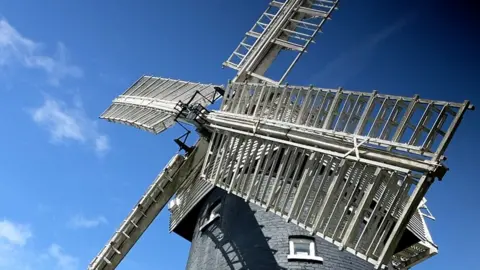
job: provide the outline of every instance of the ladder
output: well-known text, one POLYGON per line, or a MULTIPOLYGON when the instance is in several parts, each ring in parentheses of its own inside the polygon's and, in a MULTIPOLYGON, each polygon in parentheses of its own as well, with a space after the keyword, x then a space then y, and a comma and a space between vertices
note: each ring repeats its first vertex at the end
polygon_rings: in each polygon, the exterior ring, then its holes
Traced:
POLYGON ((254 81, 259 80, 273 84, 281 84, 311 43, 314 43, 315 36, 320 32, 322 27, 327 20, 331 18, 331 13, 337 8, 338 0, 275 0, 270 3, 268 7, 253 26, 246 34, 240 43, 223 65, 238 71, 234 81, 239 82, 248 81, 251 77, 254 81), (273 80, 265 76, 265 72, 275 59, 281 50, 289 51, 296 54, 292 61, 278 81, 273 80))
POLYGON ((126 255, 159 213, 174 194, 177 189, 175 183, 172 184, 172 177, 177 171, 183 163, 185 159, 182 155, 177 154, 172 158, 163 171, 159 174, 143 196, 130 213, 110 240, 90 264, 88 270, 101 270, 114 269, 126 255))

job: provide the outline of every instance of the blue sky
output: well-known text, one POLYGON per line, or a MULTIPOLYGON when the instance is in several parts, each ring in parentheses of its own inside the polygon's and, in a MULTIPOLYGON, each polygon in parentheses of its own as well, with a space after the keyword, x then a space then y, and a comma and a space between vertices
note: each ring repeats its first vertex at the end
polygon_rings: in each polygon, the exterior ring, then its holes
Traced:
MULTIPOLYGON (((196 1, 192 0, 180 1, 33 1, 0 1, 0 84, 2 127, 0 134, 0 269, 18 270, 31 269, 54 269, 65 270, 84 269, 106 242, 157 174, 176 151, 173 139, 182 133, 180 128, 176 127, 156 136, 131 128, 102 121, 97 118, 114 98, 143 74, 195 81, 225 84, 234 74, 233 70, 221 69, 221 65, 264 9, 269 1, 196 1)), ((323 87, 343 87, 347 89, 411 95, 417 93, 426 98, 457 101, 469 99, 476 105, 480 104, 480 97, 476 88, 479 84, 479 43, 473 5, 464 0, 460 6, 444 1, 381 1, 343 1, 340 8, 288 79, 289 84, 313 84, 323 87)), ((438 220, 430 223, 433 238, 440 247, 440 254, 415 269, 469 269, 477 267, 478 226, 480 215, 477 206, 479 151, 476 134, 480 131, 477 112, 468 112, 447 153, 450 171, 442 182, 435 183, 427 196, 430 209, 438 220)), ((163 211, 118 269, 184 269, 188 255, 189 243, 177 235, 168 233, 168 211, 163 211)))

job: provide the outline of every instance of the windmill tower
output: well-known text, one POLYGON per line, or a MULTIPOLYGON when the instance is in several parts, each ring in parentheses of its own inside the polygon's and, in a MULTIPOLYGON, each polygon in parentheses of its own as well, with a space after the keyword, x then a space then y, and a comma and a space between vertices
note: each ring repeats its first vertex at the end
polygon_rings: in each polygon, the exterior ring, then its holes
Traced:
POLYGON ((201 137, 193 147, 185 144, 188 133, 175 141, 185 153, 173 156, 106 245, 90 264, 89 270, 115 269, 162 209, 167 205, 171 213, 170 230, 192 242, 187 269, 401 269, 408 268, 438 253, 424 218, 431 218, 424 196, 435 179, 441 179, 446 173, 443 155, 466 110, 474 108, 469 102, 457 103, 423 99, 418 96, 404 97, 336 89, 284 85, 285 78, 338 6, 338 0, 274 0, 223 65, 237 70, 237 75, 225 86, 204 84, 147 76, 143 76, 114 101, 101 117, 109 121, 124 124, 157 134, 177 123, 193 126, 201 137), (282 76, 276 79, 265 74, 281 51, 296 54, 282 76), (206 107, 222 97, 220 110, 209 111, 206 107))

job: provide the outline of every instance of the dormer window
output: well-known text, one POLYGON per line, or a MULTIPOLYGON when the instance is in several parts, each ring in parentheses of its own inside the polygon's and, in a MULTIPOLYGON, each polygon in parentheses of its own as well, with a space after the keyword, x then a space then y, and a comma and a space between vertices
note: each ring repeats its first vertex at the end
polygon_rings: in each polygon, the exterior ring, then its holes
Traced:
POLYGON ((308 260, 312 261, 323 262, 323 258, 316 256, 315 245, 315 240, 313 237, 303 236, 290 236, 289 239, 289 252, 288 257, 287 255, 288 260, 308 260))

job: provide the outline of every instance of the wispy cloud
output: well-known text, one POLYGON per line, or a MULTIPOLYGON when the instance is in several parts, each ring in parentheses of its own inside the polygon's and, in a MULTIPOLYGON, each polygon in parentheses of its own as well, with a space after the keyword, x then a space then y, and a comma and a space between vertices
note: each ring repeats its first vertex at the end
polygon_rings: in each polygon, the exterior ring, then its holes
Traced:
POLYGON ((344 84, 356 76, 366 68, 375 51, 381 43, 393 35, 398 32, 414 19, 417 13, 410 13, 379 31, 360 43, 356 44, 349 50, 341 54, 337 58, 326 64, 324 68, 314 75, 310 81, 314 82, 329 81, 333 82, 340 86, 344 84))
POLYGON ((79 98, 72 104, 68 104, 61 100, 55 99, 49 96, 45 96, 43 104, 39 107, 29 110, 34 121, 36 123, 49 131, 52 143, 61 143, 70 140, 76 141, 80 143, 90 145, 98 155, 104 155, 109 149, 109 143, 108 136, 99 132, 97 125, 97 121, 89 118, 86 113, 79 98))
POLYGON ((100 135, 95 138, 95 148, 97 152, 101 153, 105 153, 109 148, 109 141, 107 136, 105 135, 100 135))
POLYGON ((107 219, 103 216, 99 216, 91 218, 88 218, 80 214, 78 214, 74 216, 69 220, 68 225, 73 228, 93 228, 99 226, 103 224, 107 224, 107 219))
POLYGON ((31 269, 30 264, 35 262, 26 262, 25 258, 31 256, 25 250, 25 246, 27 242, 33 235, 28 225, 21 224, 10 221, 10 220, 5 219, 0 222, 0 269, 23 270, 31 269))
POLYGON ((10 65, 13 63, 19 63, 27 68, 41 69, 47 73, 49 82, 53 85, 58 86, 61 80, 67 77, 72 77, 76 78, 84 76, 81 68, 75 65, 69 64, 68 52, 64 44, 60 42, 57 45, 57 50, 55 54, 51 56, 47 55, 42 52, 43 45, 24 36, 8 23, 9 22, 2 18, 0 20, 0 67, 10 65))
POLYGON ((29 225, 20 224, 9 220, 4 219, 3 221, 0 221, 0 269, 19 270, 74 270, 78 269, 78 258, 68 254, 64 251, 60 245, 53 243, 46 249, 42 249, 38 250, 33 248, 29 243, 29 239, 34 237, 29 225))
POLYGON ((0 221, 0 239, 2 239, 7 242, 16 245, 23 246, 32 235, 32 234, 28 226, 14 223, 8 220, 4 219, 3 221, 0 221))
POLYGON ((77 258, 65 253, 61 247, 57 244, 53 244, 49 247, 48 251, 48 255, 55 260, 56 268, 56 269, 61 270, 74 270, 78 268, 78 260, 77 258))

